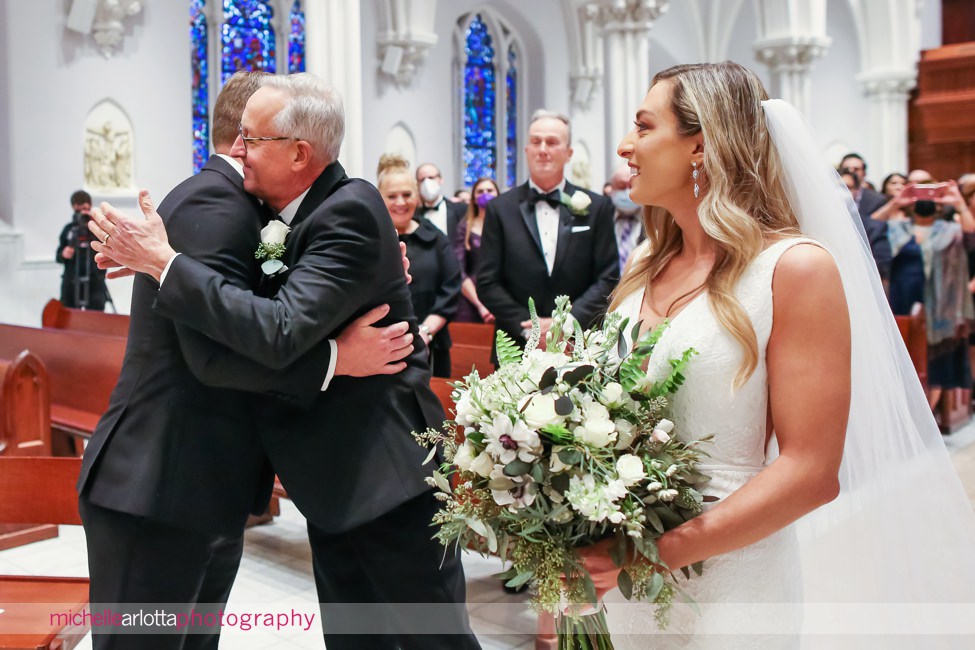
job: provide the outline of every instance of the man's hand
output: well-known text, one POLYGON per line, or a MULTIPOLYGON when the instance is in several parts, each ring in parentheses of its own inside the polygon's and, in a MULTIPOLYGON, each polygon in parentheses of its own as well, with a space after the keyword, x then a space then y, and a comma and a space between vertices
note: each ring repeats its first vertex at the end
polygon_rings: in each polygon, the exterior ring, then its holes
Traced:
POLYGON ((149 192, 142 189, 139 196, 139 204, 145 216, 144 220, 133 219, 107 203, 103 202, 100 209, 92 209, 92 219, 88 225, 89 229, 98 240, 90 245, 96 252, 104 254, 119 264, 137 272, 151 274, 158 282, 168 262, 176 253, 169 245, 164 225, 161 218, 155 210, 149 192))
POLYGON ((335 376, 368 377, 366 376, 395 374, 405 369, 407 365, 403 359, 413 352, 413 337, 406 322, 401 322, 381 328, 372 326, 389 313, 389 306, 384 304, 374 308, 348 325, 337 339, 337 354, 335 376))
POLYGON ((62 250, 62 257, 69 260, 73 258, 75 250, 73 246, 65 246, 62 250))
POLYGON ((410 261, 407 257, 406 252, 406 245, 403 241, 399 243, 402 257, 402 263, 404 268, 404 272, 406 276, 407 283, 410 284, 412 281, 412 277, 410 273, 409 274, 410 261))
POLYGON ((96 265, 99 269, 107 270, 106 279, 113 279, 125 277, 134 276, 136 272, 123 266, 104 253, 97 253, 94 258, 96 265))
MULTIPOLYGON (((539 347, 545 348, 546 337, 552 325, 552 318, 539 318, 540 334, 539 343, 539 347)), ((520 323, 520 326, 526 331, 530 332, 532 327, 532 320, 525 320, 520 323)))

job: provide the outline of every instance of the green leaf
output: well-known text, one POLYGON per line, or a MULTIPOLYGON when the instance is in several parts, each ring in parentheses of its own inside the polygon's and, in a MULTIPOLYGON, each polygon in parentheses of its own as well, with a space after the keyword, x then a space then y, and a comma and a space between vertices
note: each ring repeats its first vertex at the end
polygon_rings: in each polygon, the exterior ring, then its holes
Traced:
POLYGON ((633 583, 630 575, 624 568, 619 574, 617 583, 622 595, 628 600, 632 599, 633 591, 633 583))
POLYGON ((700 562, 692 563, 691 567, 695 573, 699 576, 703 575, 703 561, 698 561, 700 562))
POLYGON ((513 363, 517 363, 521 361, 522 355, 522 351, 506 333, 499 329, 496 334, 496 354, 499 366, 504 366, 513 363))
POLYGON ((505 465, 503 472, 506 476, 513 477, 522 476, 528 474, 532 471, 532 466, 530 463, 517 459, 505 465))
POLYGON ((690 579, 691 576, 689 568, 686 566, 680 569, 681 573, 682 572, 686 579, 690 579))
POLYGON ((574 438, 569 430, 563 424, 549 424, 541 428, 540 431, 548 435, 552 441, 556 443, 564 441, 572 441, 574 438))
POLYGON ((552 476, 549 483, 553 490, 560 494, 564 494, 569 489, 570 483, 570 476, 567 474, 557 474, 552 476))
POLYGON ((475 430, 465 430, 464 434, 465 438, 469 440, 473 443, 477 445, 482 445, 485 437, 483 433, 479 431, 475 430))
POLYGON ((483 537, 487 536, 488 527, 485 523, 478 519, 470 517, 465 519, 467 526, 472 530, 479 535, 483 537))
POLYGON ((662 534, 666 531, 663 524, 657 513, 651 508, 645 508, 644 513, 648 522, 657 532, 662 534))
POLYGON ((531 471, 531 475, 534 482, 541 484, 543 481, 543 469, 540 463, 536 463, 532 465, 531 471))
POLYGON ((431 448, 428 454, 422 463, 422 465, 426 465, 433 459, 436 454, 438 450, 437 446, 435 445, 431 447, 431 448))
POLYGON ((505 585, 511 588, 516 588, 525 584, 534 577, 534 571, 525 571, 520 573, 519 573, 514 577, 505 582, 505 585))
POLYGON ((450 484, 447 480, 439 471, 435 471, 432 475, 436 483, 438 488, 443 492, 449 494, 452 492, 450 484))
POLYGON ((664 580, 662 575, 658 572, 653 574, 647 591, 646 600, 654 602, 664 586, 664 580))
POLYGON ((491 575, 493 578, 504 581, 509 580, 520 574, 513 566, 506 571, 491 575))
POLYGON ((575 448, 568 448, 558 451, 557 456, 561 462, 566 465, 576 465, 580 463, 583 457, 581 452, 575 448))

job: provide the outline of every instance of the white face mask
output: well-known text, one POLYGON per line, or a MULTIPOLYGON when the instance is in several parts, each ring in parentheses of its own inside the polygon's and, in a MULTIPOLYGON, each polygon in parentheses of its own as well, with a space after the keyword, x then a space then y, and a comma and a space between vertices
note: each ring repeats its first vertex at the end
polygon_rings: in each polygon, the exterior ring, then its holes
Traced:
POLYGON ((441 184, 433 178, 427 178, 422 181, 419 188, 419 192, 423 200, 431 204, 441 196, 441 184))

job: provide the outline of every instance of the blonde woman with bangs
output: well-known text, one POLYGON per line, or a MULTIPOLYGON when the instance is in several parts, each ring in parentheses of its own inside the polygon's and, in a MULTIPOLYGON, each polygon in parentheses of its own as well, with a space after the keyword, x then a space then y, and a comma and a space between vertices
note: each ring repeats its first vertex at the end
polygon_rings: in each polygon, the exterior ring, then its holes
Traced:
MULTIPOLYGON (((932 572, 930 563, 917 559, 917 548, 952 539, 975 541, 975 520, 961 492, 890 314, 856 209, 835 171, 825 162, 797 111, 781 100, 770 100, 756 75, 739 65, 728 63, 676 66, 657 74, 618 150, 632 171, 631 199, 643 205, 647 241, 638 249, 611 299, 611 306, 647 330, 669 323, 647 365, 650 376, 665 376, 671 359, 690 347, 697 351, 685 373, 687 379, 669 406, 675 434, 687 442, 712 436, 701 471, 712 478, 704 493, 718 498, 699 516, 659 537, 660 570, 674 573, 695 606, 674 605, 667 628, 658 626, 652 606, 626 602, 615 587, 620 570, 607 555, 608 541, 585 550, 586 561, 606 602, 616 648, 796 648, 814 639, 830 639, 823 647, 843 647, 847 639, 827 625, 802 633, 805 600, 858 603, 936 601, 951 572, 939 572, 937 589, 923 590, 919 575, 932 572), (958 526, 938 516, 924 521, 920 535, 905 534, 899 507, 913 497, 904 494, 904 468, 923 474, 955 512, 958 526), (703 574, 685 577, 677 570, 703 562, 703 574)), ((971 582, 973 562, 959 551, 959 571, 971 582)), ((951 583, 949 593, 968 599, 973 588, 951 583)), ((874 647, 903 647, 900 635, 874 647)))

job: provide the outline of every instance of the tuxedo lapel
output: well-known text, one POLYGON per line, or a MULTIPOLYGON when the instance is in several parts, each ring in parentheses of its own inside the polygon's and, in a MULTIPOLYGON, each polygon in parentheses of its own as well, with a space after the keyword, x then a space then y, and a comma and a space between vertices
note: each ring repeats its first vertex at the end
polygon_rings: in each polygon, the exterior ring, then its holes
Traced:
MULTIPOLYGON (((571 214, 568 207, 564 203, 560 203, 559 208, 559 212, 560 216, 555 258, 551 275, 554 277, 560 268, 566 255, 572 233, 572 229, 575 219, 571 214)), ((570 196, 579 190, 567 182, 562 192, 562 196, 570 196)))
POLYGON ((519 202, 519 207, 522 219, 532 238, 539 253, 544 261, 544 251, 542 247, 537 221, 533 207, 529 205, 528 200, 530 189, 527 183, 522 186, 522 195, 519 202))
POLYGON ((336 161, 328 166, 313 183, 298 209, 290 225, 293 230, 327 198, 343 180, 348 180, 343 167, 336 161))

